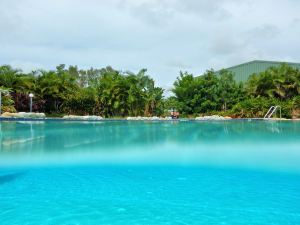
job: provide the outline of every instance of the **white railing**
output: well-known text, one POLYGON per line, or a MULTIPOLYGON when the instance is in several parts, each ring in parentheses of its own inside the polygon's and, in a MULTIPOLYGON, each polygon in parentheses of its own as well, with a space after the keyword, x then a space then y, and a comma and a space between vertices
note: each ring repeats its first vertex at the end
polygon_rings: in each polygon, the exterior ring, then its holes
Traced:
POLYGON ((277 106, 271 106, 268 111, 265 115, 264 118, 271 118, 274 113, 276 113, 276 112, 279 108, 280 112, 280 119, 281 117, 281 108, 278 104, 277 106))

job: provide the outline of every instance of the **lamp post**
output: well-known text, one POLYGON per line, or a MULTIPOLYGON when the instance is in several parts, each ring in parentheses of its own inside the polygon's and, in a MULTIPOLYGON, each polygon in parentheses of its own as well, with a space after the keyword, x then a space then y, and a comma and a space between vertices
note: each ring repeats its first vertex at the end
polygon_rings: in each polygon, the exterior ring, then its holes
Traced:
POLYGON ((29 94, 30 102, 30 114, 32 111, 32 98, 35 96, 31 93, 29 94))

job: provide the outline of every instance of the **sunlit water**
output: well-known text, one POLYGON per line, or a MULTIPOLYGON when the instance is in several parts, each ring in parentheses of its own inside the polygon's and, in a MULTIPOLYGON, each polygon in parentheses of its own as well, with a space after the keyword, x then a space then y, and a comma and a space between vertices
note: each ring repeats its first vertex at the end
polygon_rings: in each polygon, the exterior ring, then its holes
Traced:
POLYGON ((197 122, 128 122, 124 121, 104 122, 56 122, 52 121, 42 122, 0 122, 0 224, 69 224, 179 224, 284 224, 300 224, 300 122, 245 121, 197 122))

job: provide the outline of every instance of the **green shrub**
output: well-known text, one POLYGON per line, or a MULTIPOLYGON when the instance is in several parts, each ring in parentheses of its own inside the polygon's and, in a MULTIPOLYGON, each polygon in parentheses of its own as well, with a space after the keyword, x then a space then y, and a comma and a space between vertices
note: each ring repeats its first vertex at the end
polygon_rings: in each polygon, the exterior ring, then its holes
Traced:
MULTIPOLYGON (((236 104, 231 111, 233 117, 246 118, 262 118, 267 113, 268 109, 272 106, 279 105, 281 108, 282 117, 289 118, 291 118, 293 109, 293 105, 291 101, 281 101, 277 99, 270 99, 262 97, 258 97, 256 98, 250 98, 242 101, 236 104)), ((279 117, 279 110, 276 114, 276 116, 279 117)))
POLYGON ((11 105, 10 106, 6 106, 2 105, 1 109, 3 110, 1 111, 2 113, 6 112, 15 113, 16 111, 15 107, 11 105))
POLYGON ((293 107, 295 109, 300 109, 300 96, 295 96, 297 97, 294 97, 292 101, 293 107))

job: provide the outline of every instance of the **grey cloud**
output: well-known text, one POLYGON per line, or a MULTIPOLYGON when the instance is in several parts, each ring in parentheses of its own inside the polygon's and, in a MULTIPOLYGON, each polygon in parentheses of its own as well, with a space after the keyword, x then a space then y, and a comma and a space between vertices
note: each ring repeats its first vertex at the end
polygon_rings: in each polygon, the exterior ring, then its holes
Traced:
POLYGON ((246 32, 245 35, 249 37, 250 39, 254 39, 258 40, 263 39, 270 39, 275 38, 281 33, 280 28, 274 25, 268 24, 263 25, 258 27, 256 27, 246 32))
POLYGON ((166 1, 153 0, 147 1, 143 0, 139 1, 125 0, 123 6, 124 9, 129 10, 129 11, 133 17, 137 18, 145 22, 150 25, 155 25, 155 26, 164 24, 173 17, 175 12, 174 11, 166 1))
POLYGON ((80 67, 99 67, 110 65, 118 69, 137 71, 144 66, 160 85, 167 87, 171 86, 181 70, 186 70, 195 74, 200 74, 207 69, 225 67, 255 59, 268 59, 275 60, 288 59, 292 61, 300 61, 299 53, 300 49, 298 38, 300 34, 299 16, 300 6, 299 1, 291 0, 274 2, 270 0, 255 1, 221 0, 210 1, 204 0, 90 0, 0 0, 0 64, 10 64, 27 70, 39 68, 53 69, 58 63, 76 64, 80 67))
POLYGON ((136 17, 149 24, 156 25, 169 25, 172 20, 176 17, 191 17, 198 19, 205 20, 219 20, 228 18, 231 16, 230 12, 225 9, 222 5, 227 0, 218 0, 214 1, 206 0, 184 0, 186 1, 178 0, 143 0, 139 1, 131 0, 125 0, 122 5, 122 8, 131 11, 132 16, 136 17))
POLYGON ((234 37, 229 34, 227 35, 220 35, 214 38, 212 42, 211 49, 212 52, 217 55, 229 55, 241 50, 244 46, 245 43, 243 43, 238 40, 234 37))
POLYGON ((176 68, 180 70, 181 69, 188 69, 192 67, 193 66, 189 65, 185 62, 183 60, 175 59, 176 60, 171 60, 166 63, 165 65, 168 67, 172 67, 176 68))
POLYGON ((205 20, 210 19, 217 19, 215 20, 223 19, 231 17, 231 13, 224 8, 223 6, 224 0, 214 0, 216 1, 202 0, 198 1, 190 0, 183 1, 177 0, 177 4, 179 5, 178 10, 184 13, 193 13, 198 16, 205 20))

